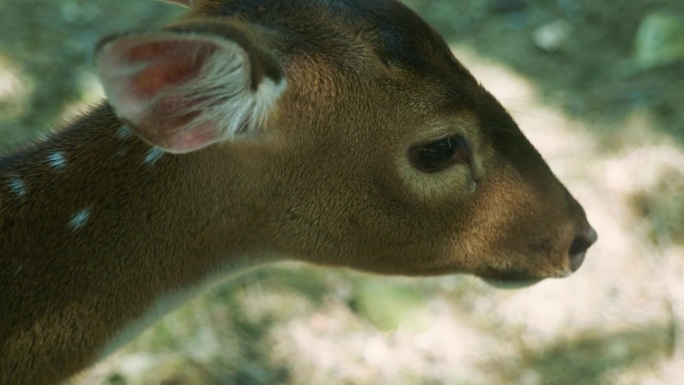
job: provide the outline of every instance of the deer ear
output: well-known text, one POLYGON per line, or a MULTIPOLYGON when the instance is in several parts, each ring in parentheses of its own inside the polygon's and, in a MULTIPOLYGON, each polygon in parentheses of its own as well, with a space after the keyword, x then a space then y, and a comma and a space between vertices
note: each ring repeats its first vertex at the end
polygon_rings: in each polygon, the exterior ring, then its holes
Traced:
POLYGON ((278 62, 271 54, 251 43, 247 35, 237 29, 231 31, 232 37, 187 31, 165 31, 119 36, 100 43, 96 56, 96 67, 108 100, 118 117, 127 122, 140 137, 168 152, 183 153, 197 150, 217 142, 254 132, 263 126, 285 86, 285 80, 278 62))
POLYGON ((192 6, 193 2, 193 0, 159 0, 161 1, 176 4, 184 7, 189 8, 192 6))

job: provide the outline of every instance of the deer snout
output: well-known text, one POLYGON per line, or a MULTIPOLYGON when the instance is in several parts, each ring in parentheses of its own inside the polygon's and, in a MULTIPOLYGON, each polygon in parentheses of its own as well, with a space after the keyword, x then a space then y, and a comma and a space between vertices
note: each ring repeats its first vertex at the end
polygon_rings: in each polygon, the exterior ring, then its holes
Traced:
POLYGON ((588 225, 578 232, 573 240, 569 249, 570 267, 573 272, 577 271, 582 264, 585 258, 586 252, 592 244, 593 244, 597 241, 598 237, 597 233, 594 228, 588 225))

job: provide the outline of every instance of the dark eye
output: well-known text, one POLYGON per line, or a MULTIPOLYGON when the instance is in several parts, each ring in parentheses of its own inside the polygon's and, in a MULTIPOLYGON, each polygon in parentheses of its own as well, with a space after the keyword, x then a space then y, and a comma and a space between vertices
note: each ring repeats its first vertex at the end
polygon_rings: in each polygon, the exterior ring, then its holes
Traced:
POLYGON ((431 173, 443 170, 453 164, 469 164, 471 160, 471 149, 466 139, 460 135, 454 135, 431 142, 412 147, 410 150, 410 159, 414 166, 421 171, 431 173))

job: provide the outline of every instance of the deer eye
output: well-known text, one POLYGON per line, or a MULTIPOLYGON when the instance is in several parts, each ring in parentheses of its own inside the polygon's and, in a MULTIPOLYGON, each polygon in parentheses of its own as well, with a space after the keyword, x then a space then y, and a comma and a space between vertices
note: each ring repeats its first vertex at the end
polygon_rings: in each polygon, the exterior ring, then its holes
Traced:
POLYGON ((412 163, 418 170, 429 173, 437 172, 445 169, 453 164, 469 164, 471 160, 472 155, 470 147, 466 139, 460 135, 454 135, 427 143, 415 146, 410 149, 410 158, 412 163))

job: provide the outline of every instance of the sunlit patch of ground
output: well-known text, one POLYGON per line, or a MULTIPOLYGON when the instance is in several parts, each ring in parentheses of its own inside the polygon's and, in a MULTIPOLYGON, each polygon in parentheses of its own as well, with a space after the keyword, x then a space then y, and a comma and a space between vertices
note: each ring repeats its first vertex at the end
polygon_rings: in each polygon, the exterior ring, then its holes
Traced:
POLYGON ((76 384, 389 384, 396 385, 423 384, 674 384, 684 378, 684 347, 681 336, 684 317, 684 207, 681 196, 684 191, 684 152, 667 137, 652 130, 645 112, 635 111, 606 151, 606 140, 594 129, 603 122, 575 122, 541 100, 532 83, 499 64, 485 61, 464 47, 454 47, 459 57, 510 111, 558 175, 585 208, 600 237, 580 271, 569 279, 545 281, 528 289, 502 292, 470 277, 448 277, 424 279, 397 279, 288 264, 250 274, 194 301, 163 320, 129 346, 71 383, 76 384))

